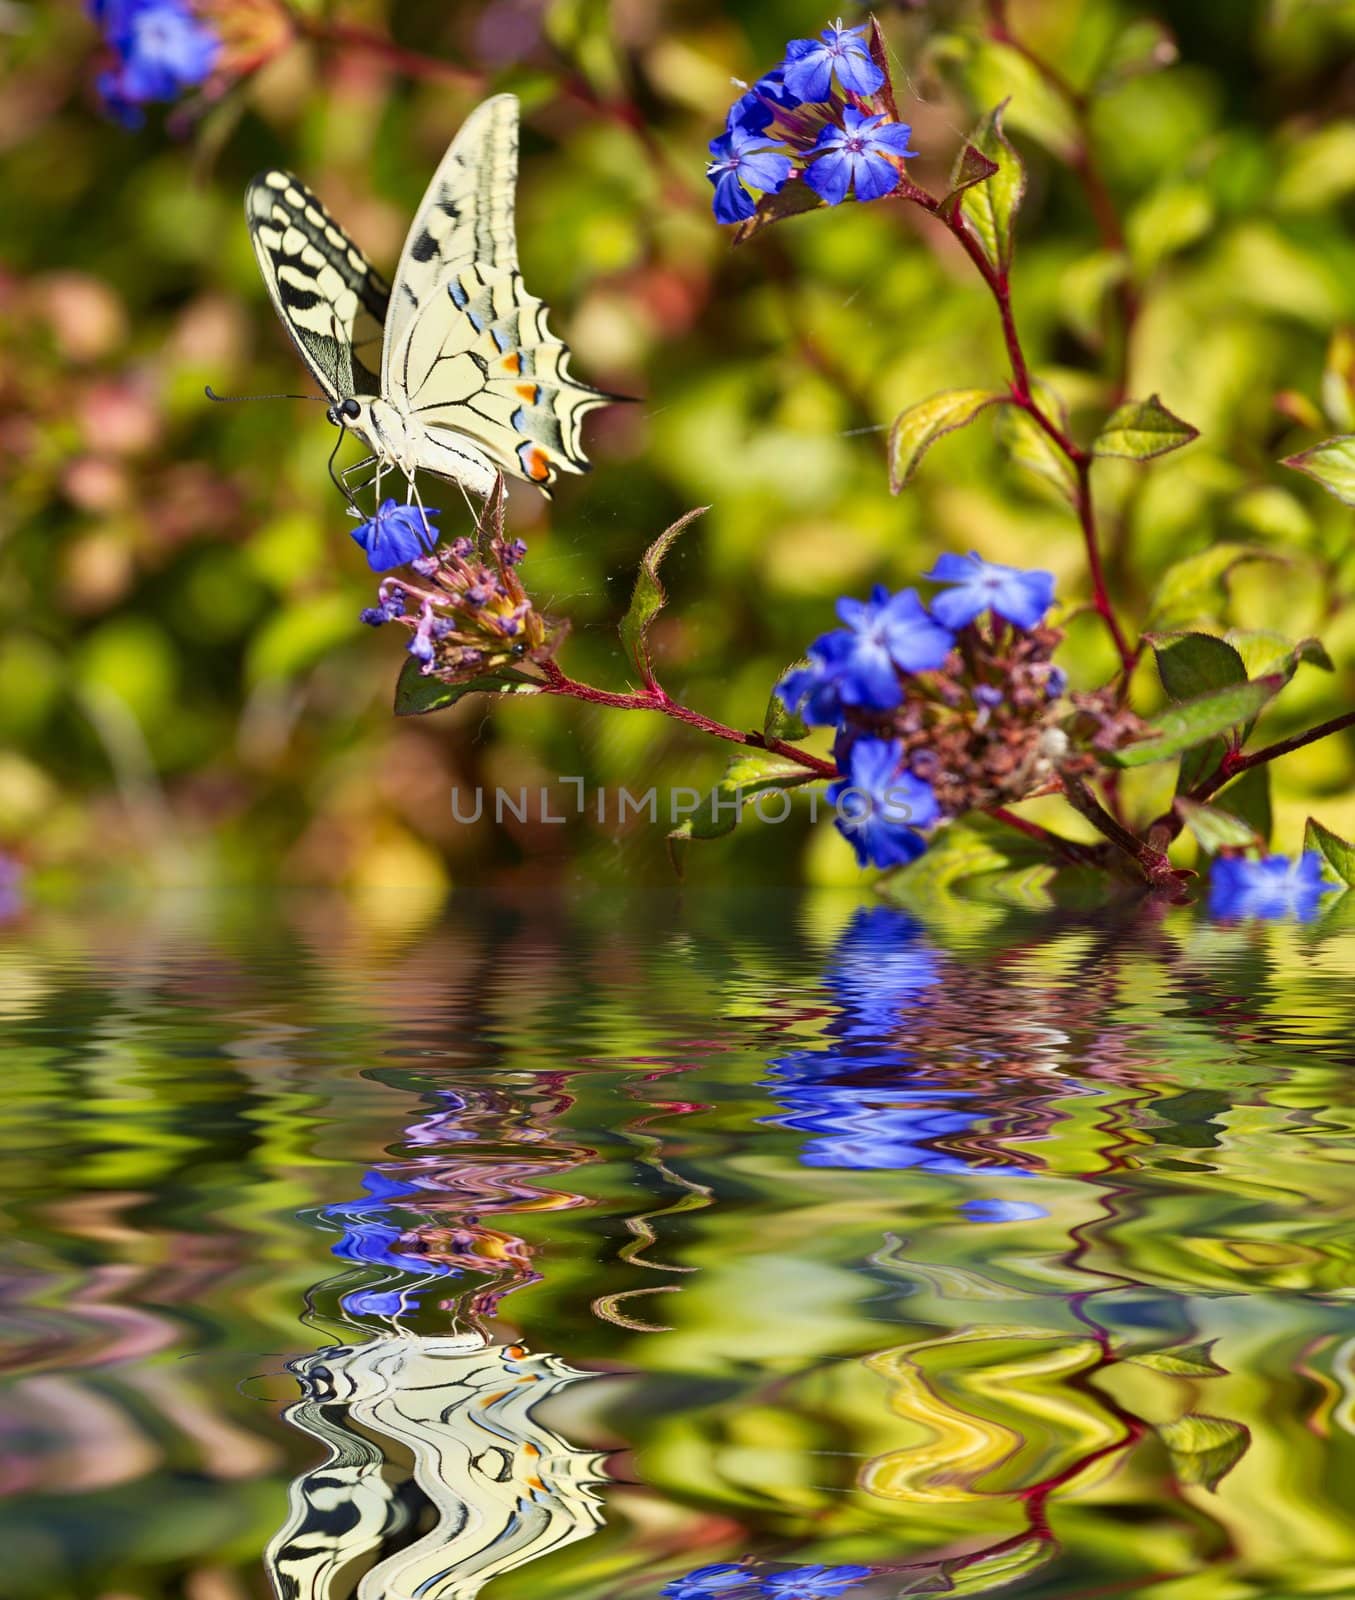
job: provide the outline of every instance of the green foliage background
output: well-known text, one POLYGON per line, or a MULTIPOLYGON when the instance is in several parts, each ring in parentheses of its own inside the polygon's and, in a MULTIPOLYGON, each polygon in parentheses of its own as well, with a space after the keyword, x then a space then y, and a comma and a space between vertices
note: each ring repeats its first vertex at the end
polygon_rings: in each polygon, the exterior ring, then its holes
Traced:
MULTIPOLYGON (((666 876, 663 830, 644 822, 460 826, 450 815, 452 787, 541 785, 574 773, 596 786, 708 785, 725 752, 653 717, 551 703, 471 701, 440 717, 397 723, 389 711, 401 640, 356 624, 372 586, 323 467, 332 437, 319 406, 209 407, 201 390, 297 390, 302 376, 259 283, 239 208, 245 181, 274 162, 301 172, 380 265, 390 268, 428 174, 467 110, 488 87, 517 90, 526 116, 518 227, 526 280, 551 303, 584 377, 639 399, 591 421, 592 476, 563 484, 553 505, 515 488, 510 509, 533 591, 575 621, 565 660, 575 676, 621 688, 627 677, 615 631, 640 553, 667 523, 697 502, 712 506, 664 567, 673 603, 654 634, 661 675, 687 702, 738 726, 759 726, 770 682, 828 622, 837 594, 910 581, 945 547, 1054 568, 1071 600, 1084 593, 1081 544, 1068 511, 1000 453, 987 418, 937 447, 901 497, 888 494, 883 433, 898 410, 939 388, 1005 381, 1000 335, 984 289, 950 241, 905 205, 849 206, 777 227, 736 252, 710 217, 702 164, 732 91, 828 18, 802 0, 371 2, 309 15, 370 28, 469 74, 412 79, 367 50, 297 43, 200 114, 154 115, 136 135, 108 125, 92 97, 96 35, 77 4, 25 7, 10 26, 0 119, 0 564, 0 838, 55 895, 95 881, 396 883, 435 893, 448 881, 545 875, 666 876)), ((1198 443, 1154 466, 1097 465, 1114 589, 1123 614, 1143 626, 1164 573, 1184 557, 1229 543, 1260 553, 1174 619, 1322 634, 1338 673, 1302 672, 1266 725, 1276 738, 1348 706, 1355 650, 1350 510, 1275 462, 1353 424, 1355 356, 1340 331, 1355 320, 1355 117, 1348 69, 1355 19, 1348 0, 1194 0, 1129 7, 1107 0, 1015 0, 1012 30, 1083 87, 1150 16, 1176 35, 1180 60, 1096 96, 1091 129, 1144 305, 1132 346, 1131 393, 1153 393, 1203 431, 1198 443)), ((1085 438, 1111 404, 1103 370, 1116 341, 1108 259, 1067 156, 1067 113, 1013 52, 987 43, 974 5, 923 3, 879 7, 915 131, 917 180, 938 189, 974 116, 1010 94, 1009 128, 1031 171, 1014 269, 1017 316, 1036 370, 1059 385, 1085 438)), ((697 877, 850 879, 856 869, 829 827, 753 827, 692 856, 697 877)), ((1309 810, 1348 838, 1355 830, 1351 742, 1326 740, 1277 772, 1277 844, 1296 850, 1309 810)), ((1092 618, 1071 620, 1065 661, 1076 687, 1101 682, 1112 665, 1092 618)), ((1129 806, 1151 816, 1170 792, 1171 773, 1155 767, 1125 782, 1129 806)))

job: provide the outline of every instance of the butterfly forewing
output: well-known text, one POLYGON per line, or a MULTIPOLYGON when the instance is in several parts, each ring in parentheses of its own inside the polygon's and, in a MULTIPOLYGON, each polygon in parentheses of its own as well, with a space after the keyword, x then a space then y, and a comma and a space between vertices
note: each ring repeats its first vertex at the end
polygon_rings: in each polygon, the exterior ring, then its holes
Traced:
POLYGON ((383 355, 384 395, 435 434, 459 433, 477 445, 497 469, 547 486, 561 473, 587 470, 580 444, 582 415, 611 398, 572 380, 568 372, 568 349, 548 331, 545 304, 527 291, 517 268, 513 213, 518 141, 518 101, 510 94, 487 100, 468 118, 440 166, 411 229, 393 291, 383 355))
POLYGON ((400 259, 388 318, 382 372, 384 394, 391 394, 392 369, 419 309, 427 305, 459 270, 475 262, 486 272, 517 269, 514 208, 518 163, 518 100, 509 93, 487 99, 466 119, 443 158, 417 210, 400 259))
POLYGON ((246 192, 246 212, 250 234, 268 291, 283 323, 318 382, 332 400, 376 392, 376 372, 390 296, 390 288, 310 191, 289 173, 274 170, 257 175, 246 192))

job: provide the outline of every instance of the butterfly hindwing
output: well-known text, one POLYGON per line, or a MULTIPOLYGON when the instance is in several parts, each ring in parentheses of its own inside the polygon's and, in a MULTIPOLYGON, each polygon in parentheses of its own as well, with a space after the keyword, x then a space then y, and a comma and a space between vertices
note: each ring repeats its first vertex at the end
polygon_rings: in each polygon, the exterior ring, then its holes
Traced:
POLYGON ((568 373, 568 348, 548 333, 545 305, 526 290, 517 271, 485 273, 477 263, 455 276, 437 298, 422 310, 392 384, 403 393, 411 416, 434 433, 445 429, 469 437, 501 471, 547 486, 563 471, 578 472, 587 469, 580 443, 582 419, 588 410, 607 403, 610 397, 574 381, 568 373))
POLYGON ((275 169, 256 176, 245 194, 248 226, 264 280, 278 314, 314 376, 331 400, 377 391, 376 370, 390 295, 389 287, 310 191, 290 174, 275 169))

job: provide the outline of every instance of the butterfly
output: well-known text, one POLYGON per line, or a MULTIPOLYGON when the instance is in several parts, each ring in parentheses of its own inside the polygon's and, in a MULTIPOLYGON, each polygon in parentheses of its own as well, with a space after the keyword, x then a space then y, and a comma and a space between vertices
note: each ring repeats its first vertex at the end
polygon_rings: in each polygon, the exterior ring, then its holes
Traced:
POLYGON ((277 1600, 377 1600, 416 1595, 428 1600, 472 1600, 489 1581, 591 1535, 603 1522, 595 1486, 605 1482, 601 1456, 572 1446, 535 1413, 565 1387, 588 1377, 551 1355, 530 1353, 520 1346, 489 1347, 478 1334, 429 1338, 404 1331, 353 1346, 333 1346, 287 1364, 302 1386, 302 1398, 287 1409, 286 1418, 327 1446, 327 1460, 309 1468, 290 1485, 288 1521, 269 1544, 264 1560, 277 1600))
POLYGON ((412 488, 417 470, 437 475, 487 499, 500 472, 549 488, 559 473, 588 470, 581 446, 582 417, 615 398, 570 377, 568 348, 548 331, 545 304, 526 290, 518 266, 513 210, 517 175, 519 107, 516 96, 501 93, 479 104, 458 131, 428 187, 404 245, 392 289, 306 187, 290 173, 274 169, 255 176, 246 193, 249 232, 270 297, 289 334, 329 401, 329 421, 362 441, 370 455, 339 475, 346 494, 348 476, 372 468, 377 492, 386 471, 400 472, 412 488))

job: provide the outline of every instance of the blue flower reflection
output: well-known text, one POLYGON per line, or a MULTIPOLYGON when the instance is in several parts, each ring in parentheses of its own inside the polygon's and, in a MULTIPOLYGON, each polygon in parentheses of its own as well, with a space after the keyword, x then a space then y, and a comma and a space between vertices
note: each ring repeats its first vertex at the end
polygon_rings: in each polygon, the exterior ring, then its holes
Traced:
MULTIPOLYGON (((408 1163, 394 1163, 369 1169, 362 1181, 365 1198, 327 1206, 320 1215, 342 1226, 342 1236, 332 1248, 336 1256, 360 1265, 390 1269, 380 1282, 342 1294, 340 1304, 347 1313, 357 1316, 393 1317, 414 1308, 419 1293, 438 1279, 461 1276, 457 1267, 418 1252, 418 1229, 428 1221, 424 1204, 431 1198, 425 1188, 405 1175, 408 1163)), ((466 1105, 459 1095, 445 1090, 439 1097, 444 1107, 406 1132, 410 1144, 440 1144, 450 1140, 474 1138, 474 1132, 456 1127, 458 1117, 466 1105)))
POLYGON ((988 1150, 979 1158, 956 1144, 960 1136, 974 1132, 991 1112, 988 1096, 980 1090, 940 1081, 898 1039, 905 1021, 917 1022, 941 994, 939 962, 913 919, 898 911, 880 907, 858 912, 836 949, 825 979, 841 1010, 826 1032, 828 1048, 803 1049, 774 1059, 764 1086, 773 1090, 784 1113, 766 1120, 809 1134, 799 1157, 805 1166, 859 1170, 920 1170, 939 1173, 1024 1173, 1025 1167, 996 1162, 988 1150))

